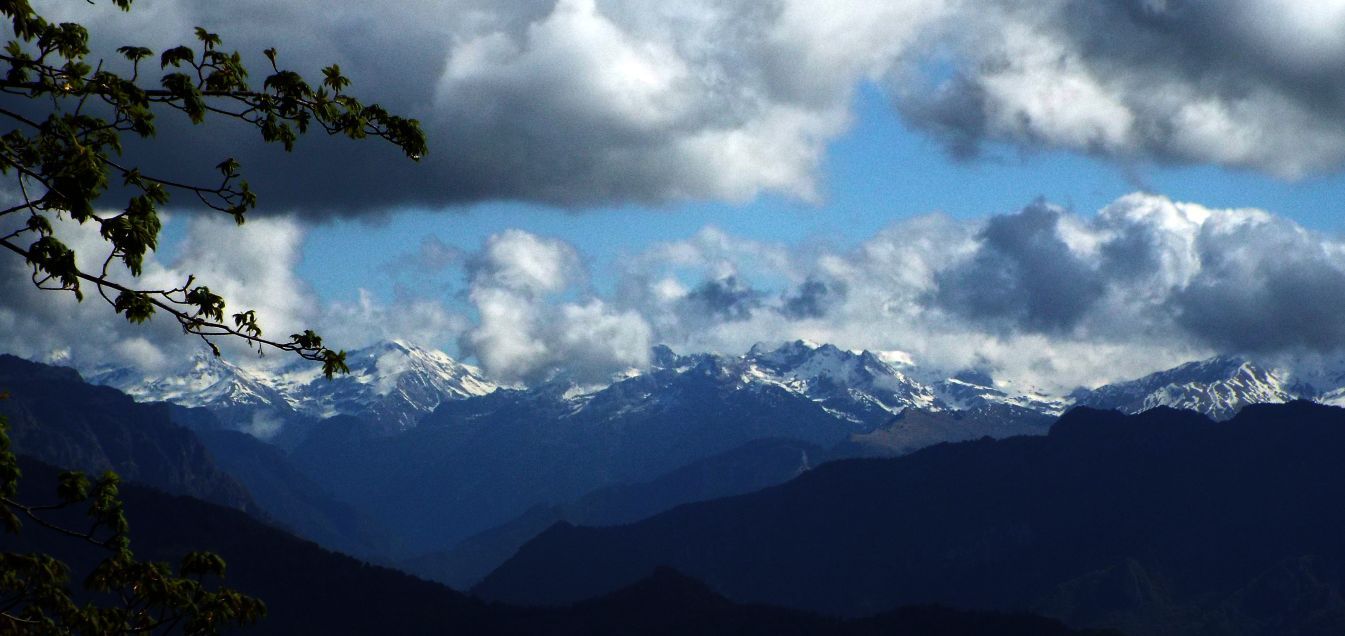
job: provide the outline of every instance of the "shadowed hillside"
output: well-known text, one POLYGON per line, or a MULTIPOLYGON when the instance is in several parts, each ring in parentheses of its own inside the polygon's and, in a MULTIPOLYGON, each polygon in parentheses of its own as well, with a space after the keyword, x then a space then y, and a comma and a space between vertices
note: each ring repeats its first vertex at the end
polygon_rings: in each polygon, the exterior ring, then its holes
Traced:
POLYGON ((1047 611, 1071 624, 1118 627, 1131 634, 1196 633, 1336 633, 1345 628, 1345 539, 1345 474, 1338 468, 1345 453, 1345 410, 1301 402, 1248 408, 1229 422, 1216 423, 1201 415, 1161 408, 1135 416, 1085 409, 1070 411, 1045 437, 944 444, 898 459, 840 461, 820 467, 789 483, 754 494, 685 506, 629 526, 591 529, 557 524, 476 587, 487 598, 532 603, 559 603, 607 593, 664 564, 702 580, 730 598, 847 615, 866 615, 907 604, 942 603, 960 607, 1047 611))
MULTIPOLYGON (((220 553, 229 564, 225 584, 264 600, 269 615, 245 634, 391 634, 560 635, 622 634, 849 635, 906 634, 926 636, 1083 635, 1053 621, 1031 616, 971 613, 931 608, 914 608, 864 620, 846 621, 767 606, 746 606, 730 602, 697 582, 670 571, 657 571, 606 597, 559 609, 530 609, 483 603, 434 583, 328 551, 252 519, 241 512, 132 485, 123 486, 134 547, 139 557, 174 562, 189 550, 204 549, 220 553)), ((46 551, 68 559, 76 573, 86 572, 102 553, 85 543, 36 528, 27 528, 17 536, 0 535, 0 551, 46 551)), ((44 464, 23 459, 22 495, 28 499, 49 497, 58 471, 44 464)))

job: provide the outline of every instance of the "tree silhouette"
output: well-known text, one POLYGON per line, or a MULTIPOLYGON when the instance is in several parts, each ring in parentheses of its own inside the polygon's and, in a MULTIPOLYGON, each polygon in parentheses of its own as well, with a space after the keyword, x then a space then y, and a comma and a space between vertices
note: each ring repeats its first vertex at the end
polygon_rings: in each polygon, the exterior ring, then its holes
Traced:
POLYGON ((70 571, 64 563, 48 554, 0 552, 0 633, 61 634, 165 633, 214 634, 223 626, 245 625, 264 617, 266 606, 259 600, 207 582, 208 577, 223 577, 226 565, 218 555, 195 551, 184 556, 175 572, 168 564, 137 561, 130 547, 129 526, 118 492, 119 478, 111 471, 92 481, 81 472, 61 472, 52 503, 32 504, 18 500, 18 483, 21 473, 7 434, 7 420, 0 415, 0 524, 8 534, 17 534, 27 522, 33 529, 61 534, 69 541, 94 545, 106 554, 84 580, 84 594, 94 599, 79 604, 69 586, 70 571), (66 510, 83 507, 88 523, 77 528, 52 518, 66 510))
MULTIPOLYGON (((137 286, 145 254, 157 248, 160 223, 158 212, 173 193, 186 194, 211 213, 225 214, 241 225, 257 202, 236 160, 227 157, 216 165, 221 179, 213 184, 191 184, 144 172, 122 158, 122 134, 148 139, 155 134, 156 112, 174 112, 199 125, 210 115, 256 128, 263 140, 291 150, 299 136, 313 128, 354 139, 377 137, 399 146, 412 161, 426 154, 425 138, 417 120, 395 116, 376 104, 365 104, 346 92, 350 84, 337 65, 327 66, 317 87, 279 65, 276 49, 263 51, 271 66, 259 88, 252 85, 239 52, 223 50, 220 37, 197 26, 194 43, 156 52, 136 45, 117 48, 122 59, 91 61, 87 28, 75 23, 51 23, 36 12, 27 0, 0 0, 0 12, 13 28, 0 59, 0 116, 14 127, 0 138, 0 173, 14 178, 17 201, 0 205, 0 246, 24 259, 31 268, 33 283, 39 288, 72 292, 78 300, 90 286, 130 323, 143 323, 159 312, 172 316, 186 333, 201 337, 218 356, 217 337, 238 337, 260 350, 267 346, 321 362, 326 376, 347 371, 343 351, 331 350, 311 329, 280 339, 264 335, 254 310, 228 312, 223 298, 190 275, 179 287, 152 290, 137 286), (98 268, 80 267, 56 219, 96 224, 107 249, 98 268), (105 197, 114 183, 130 195, 114 205, 105 197), (149 85, 150 67, 156 66, 157 85, 149 85)), ((119 8, 129 11, 133 0, 111 0, 119 8)))
MULTIPOLYGON (((261 351, 268 346, 320 362, 327 377, 347 371, 344 351, 329 349, 311 329, 284 339, 264 335, 254 310, 226 311, 226 300, 190 275, 177 288, 151 289, 137 285, 146 253, 158 247, 159 211, 174 193, 185 194, 210 213, 225 214, 241 225, 258 203, 236 160, 227 157, 216 165, 221 178, 213 184, 193 184, 143 172, 122 156, 122 136, 153 137, 159 112, 184 116, 195 125, 221 118, 255 128, 263 140, 291 150, 299 137, 311 129, 355 139, 378 137, 399 146, 413 161, 427 153, 419 122, 394 115, 375 104, 364 104, 347 92, 350 82, 336 65, 326 67, 316 87, 280 65, 274 48, 263 52, 271 67, 259 87, 250 83, 240 53, 223 49, 220 37, 198 26, 194 43, 157 52, 138 46, 120 46, 118 60, 91 60, 88 29, 77 23, 51 23, 24 0, 0 0, 0 12, 13 30, 0 56, 0 118, 13 127, 0 136, 0 174, 12 179, 14 199, 0 204, 0 247, 24 259, 38 288, 72 293, 80 301, 90 287, 127 321, 141 324, 157 314, 169 314, 187 334, 198 336, 218 355, 217 338, 239 338, 261 351), (97 267, 81 267, 69 244, 67 219, 81 225, 95 224, 106 248, 97 267), (114 186, 128 198, 111 203, 114 186)), ((19 501, 19 467, 0 417, 0 524, 6 532, 47 531, 107 552, 84 580, 82 596, 71 592, 67 565, 47 554, 0 553, 0 633, 215 633, 223 626, 250 624, 266 612, 261 601, 206 581, 224 574, 225 564, 217 555, 194 551, 177 566, 137 561, 130 548, 129 527, 118 492, 119 477, 110 472, 93 481, 77 471, 60 474, 52 503, 35 504, 19 501), (81 508, 87 513, 77 528, 69 523, 70 511, 81 508)), ((120 10, 129 11, 133 0, 111 0, 120 10)))

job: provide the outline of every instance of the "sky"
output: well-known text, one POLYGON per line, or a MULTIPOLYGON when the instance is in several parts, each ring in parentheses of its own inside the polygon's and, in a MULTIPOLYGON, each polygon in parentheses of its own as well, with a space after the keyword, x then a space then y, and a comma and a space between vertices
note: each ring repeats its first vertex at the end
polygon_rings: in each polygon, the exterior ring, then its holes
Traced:
MULTIPOLYGON (((205 175, 222 156, 237 156, 263 201, 251 222, 237 230, 188 208, 175 209, 145 279, 171 281, 193 272, 280 331, 311 325, 348 349, 393 336, 445 350, 506 381, 531 382, 563 372, 588 381, 647 364, 651 345, 739 354, 753 344, 805 337, 845 347, 905 351, 922 367, 986 370, 1002 381, 1055 391, 1119 380, 1221 352, 1300 361, 1336 359, 1345 343, 1345 208, 1345 0, 1193 0, 968 0, 814 1, 416 0, 205 3, 139 0, 129 14, 102 3, 38 3, 53 15, 87 24, 98 51, 130 43, 162 48, 180 43, 200 23, 255 63, 262 48, 278 46, 281 62, 312 76, 325 63, 338 62, 361 96, 423 121, 431 154, 417 165, 376 140, 305 138, 289 156, 222 121, 199 128, 164 119, 157 139, 127 149, 148 172, 205 175)), ((165 370, 191 346, 168 325, 133 328, 116 323, 107 308, 30 290, 18 274, 0 284, 0 350, 90 367, 111 363, 165 370)), ((75 242, 96 254, 98 239, 75 242)))

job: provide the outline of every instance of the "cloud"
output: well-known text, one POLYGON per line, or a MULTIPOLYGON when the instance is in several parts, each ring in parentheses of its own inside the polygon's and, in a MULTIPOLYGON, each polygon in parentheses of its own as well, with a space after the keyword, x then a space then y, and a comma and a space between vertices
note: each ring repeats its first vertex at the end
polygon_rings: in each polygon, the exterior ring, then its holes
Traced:
MULTIPOLYGON (((257 219, 237 228, 232 219, 192 218, 177 251, 184 256, 165 262, 158 253, 148 254, 137 287, 145 289, 169 289, 183 286, 192 274, 197 285, 206 285, 226 299, 226 314, 255 308, 265 335, 285 340, 284 335, 314 324, 316 303, 309 289, 294 273, 304 235, 294 221, 281 219, 257 219)), ((130 365, 149 370, 164 370, 203 345, 198 338, 184 336, 176 321, 160 313, 144 325, 130 325, 113 311, 90 284, 83 285, 84 301, 79 303, 70 292, 36 290, 30 281, 30 269, 18 258, 4 258, 0 266, 0 350, 40 360, 58 354, 60 361, 88 370, 104 365, 130 365)), ((80 226, 69 220, 58 222, 58 234, 76 252, 78 265, 86 271, 98 271, 108 247, 92 224, 80 226)), ((219 342, 232 356, 248 359, 246 349, 228 338, 219 342)), ((109 271, 113 280, 127 282, 131 276, 115 263, 109 271)), ((169 217, 166 224, 179 223, 180 217, 169 217)))
POLYGON ((440 347, 453 342, 471 326, 467 317, 449 308, 437 298, 415 296, 404 293, 395 293, 390 301, 379 301, 369 289, 358 289, 355 302, 336 301, 325 305, 317 321, 325 341, 348 350, 371 344, 377 341, 400 339, 425 347, 440 347))
POLYGON ((329 2, 236 1, 224 9, 210 3, 146 3, 125 14, 108 5, 54 5, 53 16, 90 23, 98 51, 129 43, 166 47, 184 42, 198 23, 214 30, 247 55, 257 76, 265 66, 260 50, 278 45, 283 63, 313 76, 324 63, 340 63, 361 96, 423 121, 432 154, 415 166, 385 144, 309 136, 292 155, 260 143, 254 131, 219 120, 198 128, 168 116, 152 142, 128 144, 127 156, 178 180, 211 179, 215 162, 231 155, 241 160, 267 211, 297 211, 310 217, 372 213, 410 206, 437 208, 489 200, 527 200, 567 206, 711 199, 743 201, 768 192, 812 201, 819 196, 819 169, 829 143, 848 130, 856 87, 868 83, 882 87, 901 116, 963 158, 976 157, 990 144, 1071 150, 1131 163, 1148 161, 1216 164, 1294 178, 1338 170, 1345 160, 1345 89, 1338 72, 1345 60, 1345 2, 1310 2, 1183 0, 1045 0, 1028 4, 1011 0, 902 0, 893 2, 568 0, 329 2))
POLYGON ((780 311, 787 317, 797 319, 820 318, 826 315, 830 306, 842 302, 846 293, 844 284, 834 282, 830 284, 815 278, 809 278, 795 289, 785 293, 780 311))
POLYGON ((973 320, 993 321, 1003 320, 1013 326, 1036 332, 1063 332, 1072 329, 1103 293, 1103 278, 1089 259, 1075 254, 1058 232, 1065 212, 1038 202, 1017 214, 992 218, 978 236, 982 247, 973 259, 940 273, 937 280, 938 300, 944 307, 973 320))
POLYGON ((1147 194, 1132 194, 1087 217, 1038 200, 1016 213, 965 221, 934 215, 899 222, 849 250, 778 246, 743 241, 717 232, 655 247, 632 261, 613 303, 646 317, 656 340, 679 350, 739 353, 755 342, 807 338, 846 347, 910 352, 920 365, 951 372, 972 367, 1027 386, 1060 390, 1132 377, 1218 352, 1266 355, 1313 355, 1345 350, 1345 243, 1257 209, 1213 209, 1147 194), (686 271, 685 264, 699 261, 703 266, 686 271))
POLYGON ((1002 142, 1036 148, 1062 148, 1122 160, 1214 164, 1256 170, 1292 179, 1338 169, 1345 158, 1345 133, 1335 124, 1345 112, 1345 88, 1335 70, 1345 61, 1345 49, 1337 36, 1345 26, 1345 3, 1334 1, 1294 3, 1254 0, 1233 3, 1202 0, 1096 2, 1092 0, 1051 0, 1033 3, 997 2, 964 4, 960 21, 945 25, 939 39, 948 46, 944 76, 911 81, 911 74, 896 73, 890 83, 897 107, 912 123, 940 137, 955 156, 974 157, 987 142, 1002 142))
POLYGON ((461 336, 459 346, 466 355, 474 355, 491 375, 506 382, 540 382, 551 378, 561 368, 578 381, 600 381, 625 368, 646 366, 652 344, 651 331, 641 316, 632 311, 617 311, 596 297, 576 299, 588 277, 575 248, 559 240, 542 237, 520 230, 509 230, 488 238, 480 253, 469 259, 470 298, 479 316, 477 324, 461 336))
MULTIPOLYGON (((363 289, 355 302, 322 303, 296 271, 302 255, 305 233, 295 219, 257 218, 238 228, 232 220, 186 215, 165 216, 166 226, 186 225, 179 241, 164 248, 176 258, 153 252, 146 256, 142 276, 134 285, 143 289, 168 289, 182 286, 190 276, 227 300, 226 315, 247 309, 255 309, 265 337, 285 342, 290 334, 310 327, 322 334, 329 345, 350 350, 384 339, 400 338, 428 346, 442 346, 467 329, 466 318, 435 299, 398 294, 389 302, 382 302, 363 289)), ((199 338, 184 335, 176 321, 160 313, 143 325, 128 324, 86 283, 83 288, 86 299, 78 303, 70 292, 36 290, 29 279, 31 271, 18 257, 0 259, 0 351, 34 359, 70 365, 88 372, 104 367, 128 366, 152 373, 176 371, 181 362, 205 347, 199 338)), ((58 233, 76 252, 79 265, 87 271, 98 271, 107 247, 94 226, 59 220, 58 233)), ((295 358, 269 350, 263 359, 232 337, 215 340, 231 362, 246 365, 289 363, 295 358)), ((111 270, 113 280, 129 282, 129 274, 114 264, 111 270)))
MULTIPOLYGON (((1147 194, 1131 194, 1087 216, 1037 200, 1015 213, 968 220, 932 215, 900 221, 856 245, 842 248, 752 241, 709 227, 685 239, 657 244, 616 264, 610 289, 594 287, 584 254, 563 241, 518 230, 503 231, 454 261, 469 277, 463 297, 401 296, 381 300, 366 291, 353 302, 319 303, 296 273, 304 237, 294 221, 266 220, 235 228, 195 219, 188 226, 179 259, 150 258, 143 282, 157 286, 180 285, 189 270, 231 301, 231 307, 256 307, 269 335, 315 324, 334 342, 349 349, 394 336, 434 346, 456 338, 461 356, 473 356, 489 373, 506 382, 538 383, 565 374, 581 382, 599 382, 620 371, 647 366, 652 345, 662 343, 681 351, 743 352, 756 342, 806 338, 848 348, 907 352, 922 368, 951 372, 970 368, 1030 388, 1059 391, 1132 377, 1219 352, 1268 356, 1330 356, 1345 350, 1345 242, 1258 209, 1214 209, 1147 194)), ((89 369, 110 362, 160 371, 199 345, 166 320, 128 326, 94 298, 78 305, 68 294, 35 291, 15 258, 0 281, 0 350, 89 369)), ((102 241, 87 228, 66 234, 85 260, 102 241)))
POLYGON ((1204 257, 1202 271, 1174 296, 1178 322, 1186 329, 1216 347, 1267 353, 1296 348, 1312 351, 1331 351, 1345 346, 1345 261, 1340 243, 1328 242, 1280 219, 1262 219, 1258 222, 1230 224, 1213 223, 1202 231, 1197 241, 1204 257))
POLYGON ((720 280, 706 280, 683 297, 686 307, 686 311, 724 321, 746 320, 760 304, 760 292, 743 285, 736 277, 730 276, 720 280))
POLYGON ((440 274, 461 264, 467 256, 463 250, 445 243, 436 235, 423 236, 415 252, 399 256, 383 265, 383 270, 393 275, 406 275, 422 281, 426 275, 440 274))
POLYGON ((474 258, 469 265, 474 285, 483 288, 496 288, 528 296, 559 292, 580 280, 584 273, 578 254, 572 246, 561 241, 543 238, 522 230, 512 229, 489 237, 481 254, 474 258))

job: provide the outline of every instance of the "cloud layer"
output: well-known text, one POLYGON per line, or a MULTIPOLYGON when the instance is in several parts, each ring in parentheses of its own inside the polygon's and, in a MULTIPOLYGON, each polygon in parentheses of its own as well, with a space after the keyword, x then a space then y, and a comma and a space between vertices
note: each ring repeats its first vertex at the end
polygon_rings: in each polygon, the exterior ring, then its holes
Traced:
POLYGON ((197 129, 165 121, 153 148, 130 148, 151 166, 182 178, 207 176, 218 157, 239 156, 270 210, 298 210, 311 215, 376 212, 407 205, 439 206, 495 199, 529 200, 569 205, 709 199, 746 200, 766 191, 811 200, 828 142, 848 129, 855 90, 862 82, 881 86, 905 120, 941 140, 955 156, 974 158, 989 144, 1066 149, 1120 160, 1213 163, 1293 178, 1338 169, 1345 158, 1345 85, 1338 70, 1345 64, 1345 1, 1283 2, 1268 0, 1042 0, 899 0, 891 2, 567 0, 328 2, 175 3, 143 1, 126 15, 104 3, 53 6, 55 17, 89 22, 101 51, 123 44, 171 46, 189 37, 191 26, 203 24, 249 55, 260 74, 260 50, 278 45, 282 61, 308 74, 333 61, 355 79, 357 92, 423 120, 432 145, 432 155, 416 167, 382 144, 311 138, 291 157, 226 124, 197 129))
MULTIPOLYGON (((1058 391, 1131 377, 1216 353, 1317 357, 1345 352, 1345 243, 1260 210, 1210 208, 1133 193, 1090 215, 1081 215, 1039 200, 1015 213, 968 221, 933 215, 898 222, 850 249, 774 244, 736 237, 710 226, 685 239, 660 243, 619 262, 601 286, 594 285, 586 257, 564 241, 512 229, 493 236, 474 253, 445 255, 442 244, 429 239, 417 250, 444 270, 461 270, 468 284, 460 295, 450 287, 439 297, 395 297, 389 305, 364 292, 353 302, 321 303, 295 273, 304 237, 294 221, 268 220, 228 229, 207 221, 192 221, 178 260, 152 259, 146 266, 145 284, 171 287, 193 272, 237 307, 256 307, 269 334, 314 325, 347 349, 395 336, 434 347, 453 343, 502 381, 536 383, 562 372, 582 382, 598 382, 619 371, 647 366, 652 345, 664 343, 677 350, 740 353, 755 343, 807 338, 844 347, 908 353, 921 367, 950 372, 971 367, 1029 387, 1058 391)), ((34 291, 16 261, 0 281, 0 350, 46 360, 55 356, 87 369, 106 363, 161 369, 200 345, 163 320, 142 328, 124 324, 94 298, 78 306, 68 294, 34 291)), ((99 243, 91 233, 74 244, 80 250, 99 243)))
MULTIPOLYGON (((489 371, 576 362, 590 375, 640 363, 634 352, 660 342, 685 351, 741 352, 756 342, 808 338, 847 347, 908 352, 922 366, 949 371, 973 367, 1031 386, 1057 391, 1135 376, 1213 353, 1245 353, 1263 356, 1320 355, 1345 349, 1345 244, 1259 210, 1216 210, 1150 195, 1124 196, 1095 215, 1081 216, 1041 201, 1018 212, 975 221, 956 221, 936 215, 899 222, 849 251, 767 244, 736 238, 709 227, 690 239, 660 245, 625 263, 615 293, 604 297, 587 290, 579 277, 564 288, 574 297, 562 303, 541 295, 472 288, 483 321, 466 336, 489 371), (566 335, 611 328, 607 337, 578 339, 566 335), (578 347, 554 348, 551 342, 580 342, 578 347), (498 311, 501 296, 509 298, 508 312, 498 311), (535 351, 518 348, 526 342, 538 343, 535 351), (591 307, 582 315, 564 308, 591 307), (504 323, 514 330, 499 338, 504 323)), ((495 240, 544 241, 516 231, 495 240)))

